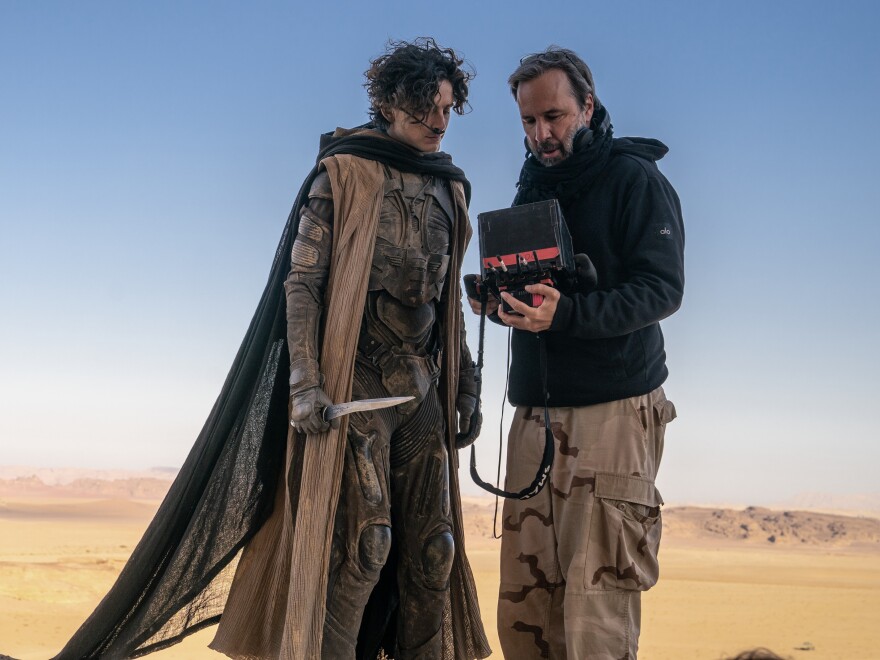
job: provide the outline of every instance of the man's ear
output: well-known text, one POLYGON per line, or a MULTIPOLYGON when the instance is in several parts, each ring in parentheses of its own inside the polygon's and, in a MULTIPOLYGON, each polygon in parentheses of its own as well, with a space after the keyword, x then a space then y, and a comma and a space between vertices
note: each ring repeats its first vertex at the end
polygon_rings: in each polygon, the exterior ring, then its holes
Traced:
POLYGON ((586 123, 589 126, 591 120, 594 112, 594 102, 592 94, 588 94, 584 106, 584 110, 585 115, 586 123))
POLYGON ((392 124, 394 119, 392 111, 390 107, 386 105, 382 105, 379 109, 382 116, 386 121, 387 123, 392 124))

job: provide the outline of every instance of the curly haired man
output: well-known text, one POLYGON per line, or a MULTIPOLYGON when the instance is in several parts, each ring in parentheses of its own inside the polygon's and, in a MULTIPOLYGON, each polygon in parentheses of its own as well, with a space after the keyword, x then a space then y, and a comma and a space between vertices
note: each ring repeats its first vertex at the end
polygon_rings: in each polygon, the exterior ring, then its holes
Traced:
MULTIPOLYGON (((455 52, 424 39, 391 44, 366 72, 371 124, 323 136, 320 161, 301 209, 286 282, 288 348, 290 355, 290 422, 308 453, 340 438, 341 479, 331 476, 319 484, 338 505, 323 515, 334 521, 319 555, 327 559, 307 569, 327 572, 327 581, 317 587, 326 604, 301 615, 302 593, 290 593, 270 611, 285 610, 286 632, 279 640, 261 638, 242 647, 239 639, 255 637, 250 625, 238 625, 228 605, 214 647, 234 657, 249 657, 282 647, 321 626, 321 657, 339 659, 365 652, 372 658, 381 647, 398 659, 485 656, 484 640, 465 640, 475 631, 482 636, 472 578, 463 553, 454 453, 478 419, 473 364, 466 344, 460 306, 460 264, 471 232, 467 215, 468 182, 449 156, 439 151, 452 112, 464 113, 470 77, 455 52), (336 430, 323 420, 320 411, 334 401, 410 395, 415 399, 393 408, 353 414, 336 430), (227 645, 227 631, 235 631, 236 643, 227 645)), ((247 566, 269 566, 278 558, 274 548, 257 537, 238 570, 248 584, 247 566)), ((302 525, 306 483, 314 474, 304 459, 294 534, 314 534, 302 525)), ((243 621, 253 622, 253 597, 238 599, 234 585, 229 603, 242 603, 243 621)))
POLYGON ((58 660, 139 656, 175 644, 193 632, 220 621, 211 648, 237 659, 328 659, 394 657, 450 660, 487 657, 489 650, 480 620, 474 581, 464 552, 455 450, 473 439, 479 425, 474 368, 464 338, 459 283, 461 261, 471 232, 467 212, 470 187, 462 171, 439 149, 452 112, 463 114, 471 76, 456 53, 429 39, 392 43, 366 73, 372 123, 322 136, 318 162, 300 189, 280 242, 264 293, 216 404, 168 495, 110 592, 59 654, 58 660), (328 426, 321 413, 329 403, 401 395, 414 397, 398 407, 353 414, 328 426))

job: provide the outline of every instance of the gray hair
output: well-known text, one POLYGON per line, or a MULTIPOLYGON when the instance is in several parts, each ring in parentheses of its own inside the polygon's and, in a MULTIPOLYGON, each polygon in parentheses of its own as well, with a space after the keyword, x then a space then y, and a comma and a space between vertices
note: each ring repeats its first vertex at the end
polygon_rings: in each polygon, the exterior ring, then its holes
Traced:
POLYGON ((595 87, 591 71, 587 64, 572 50, 552 45, 543 51, 526 56, 520 60, 520 65, 507 80, 512 94, 516 100, 518 88, 521 83, 533 80, 551 69, 558 69, 563 71, 569 79, 572 94, 582 110, 585 106, 588 96, 592 95, 595 107, 600 108, 601 104, 595 92, 595 87))

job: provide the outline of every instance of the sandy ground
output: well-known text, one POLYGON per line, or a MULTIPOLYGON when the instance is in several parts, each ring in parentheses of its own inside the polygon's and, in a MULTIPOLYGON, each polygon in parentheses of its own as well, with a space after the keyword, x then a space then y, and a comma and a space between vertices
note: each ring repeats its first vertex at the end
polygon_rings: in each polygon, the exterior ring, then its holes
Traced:
MULTIPOLYGON (((809 542, 802 536, 797 543, 768 542, 759 534, 738 538, 702 532, 703 527, 682 523, 696 516, 718 522, 730 513, 687 511, 677 513, 672 509, 661 552, 661 581, 645 598, 641 656, 644 660, 718 659, 755 646, 766 646, 785 656, 801 659, 880 658, 880 543, 851 537, 847 545, 836 541, 809 542)), ((0 498, 0 653, 23 659, 46 659, 58 650, 109 588, 157 507, 156 500, 22 497, 0 498)), ((469 525, 468 550, 477 581, 484 620, 493 648, 498 648, 495 632, 495 598, 499 542, 491 539, 491 502, 475 499, 464 502, 469 525)), ((153 657, 190 659, 223 657, 205 648, 213 633, 210 628, 153 657)), ((746 521, 733 527, 739 529, 751 519, 767 520, 772 512, 764 512, 758 517, 745 511, 746 521)))

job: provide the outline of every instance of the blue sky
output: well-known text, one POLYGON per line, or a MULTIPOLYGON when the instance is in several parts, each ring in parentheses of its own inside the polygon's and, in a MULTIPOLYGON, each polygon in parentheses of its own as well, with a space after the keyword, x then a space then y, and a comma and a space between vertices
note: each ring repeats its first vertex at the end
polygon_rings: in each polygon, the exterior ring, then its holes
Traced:
MULTIPOLYGON (((0 464, 130 468, 181 464, 212 405, 259 298, 293 196, 312 163, 319 133, 366 120, 362 73, 388 40, 430 35, 464 53, 478 73, 471 87, 472 113, 454 119, 443 145, 474 183, 472 214, 509 205, 523 154, 521 127, 504 80, 523 55, 555 43, 575 49, 592 66, 599 96, 610 111, 616 134, 656 137, 671 148, 659 165, 681 196, 687 232, 687 286, 684 307, 664 324, 671 375, 665 387, 681 416, 670 426, 658 485, 668 501, 767 503, 806 491, 853 493, 877 491, 878 426, 871 417, 880 357, 877 346, 880 219, 875 201, 880 143, 880 10, 870 2, 563 2, 492 2, 312 4, 304 10, 283 2, 0 2, 0 464)), ((486 422, 478 456, 484 478, 494 473, 506 333, 493 326, 487 337, 486 422)), ((476 270, 475 241, 465 269, 476 270)))

